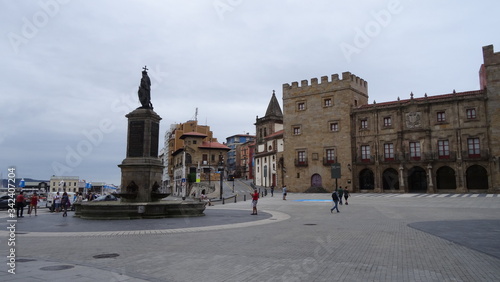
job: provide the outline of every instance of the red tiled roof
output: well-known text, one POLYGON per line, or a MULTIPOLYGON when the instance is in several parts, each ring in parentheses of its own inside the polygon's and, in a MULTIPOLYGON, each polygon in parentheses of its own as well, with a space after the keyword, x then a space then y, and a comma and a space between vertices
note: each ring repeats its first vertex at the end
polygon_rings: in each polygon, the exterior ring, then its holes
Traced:
POLYGON ((445 99, 455 97, 461 97, 468 96, 481 95, 485 93, 485 90, 477 90, 475 91, 460 92, 445 94, 437 95, 417 98, 400 100, 398 101, 392 101, 373 104, 369 104, 360 106, 359 109, 369 108, 381 106, 388 106, 401 104, 405 104, 411 101, 415 101, 419 102, 423 101, 434 100, 445 99))
POLYGON ((284 133, 284 130, 279 130, 281 131, 278 131, 265 137, 266 139, 269 138, 275 137, 281 135, 285 134, 284 133))
POLYGON ((213 142, 205 141, 197 148, 210 149, 217 149, 230 150, 232 149, 227 146, 218 142, 213 142))
POLYGON ((181 139, 183 139, 187 137, 197 137, 204 138, 209 136, 207 135, 202 133, 196 132, 186 132, 188 133, 183 133, 180 138, 181 139))

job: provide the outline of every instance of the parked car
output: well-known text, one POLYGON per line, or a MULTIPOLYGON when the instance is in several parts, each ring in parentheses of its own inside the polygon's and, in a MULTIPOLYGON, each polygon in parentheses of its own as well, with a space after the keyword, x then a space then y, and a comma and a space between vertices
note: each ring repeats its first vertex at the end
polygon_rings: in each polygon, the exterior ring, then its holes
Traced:
POLYGON ((119 199, 113 195, 102 195, 104 196, 100 196, 93 200, 94 201, 116 201, 119 199))
POLYGON ((0 197, 0 209, 9 209, 10 207, 8 206, 9 202, 9 199, 11 199, 11 197, 7 195, 5 195, 0 197))

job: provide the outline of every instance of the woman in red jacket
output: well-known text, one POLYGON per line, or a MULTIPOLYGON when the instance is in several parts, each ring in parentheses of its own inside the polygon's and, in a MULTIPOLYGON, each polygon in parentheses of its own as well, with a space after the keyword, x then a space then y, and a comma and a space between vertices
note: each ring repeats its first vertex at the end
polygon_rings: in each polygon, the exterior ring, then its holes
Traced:
POLYGON ((253 212, 251 215, 257 215, 257 204, 259 197, 259 192, 258 194, 257 189, 254 189, 254 193, 251 193, 252 198, 252 202, 253 212))

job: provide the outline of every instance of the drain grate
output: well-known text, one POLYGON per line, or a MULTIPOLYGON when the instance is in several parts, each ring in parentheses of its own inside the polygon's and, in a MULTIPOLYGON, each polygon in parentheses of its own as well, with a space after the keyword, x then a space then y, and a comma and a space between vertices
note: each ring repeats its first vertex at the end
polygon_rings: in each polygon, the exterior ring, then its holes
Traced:
POLYGON ((316 225, 318 224, 311 223, 307 223, 303 225, 312 226, 316 225))
POLYGON ((116 253, 111 253, 109 254, 101 254, 93 256, 93 258, 97 259, 108 258, 112 258, 117 257, 120 255, 116 253))
POLYGON ((40 270, 49 271, 57 271, 69 269, 74 268, 74 266, 72 265, 57 265, 53 266, 49 266, 40 268, 40 270))
POLYGON ((21 258, 16 260, 18 262, 27 262, 36 261, 36 259, 25 259, 21 258))

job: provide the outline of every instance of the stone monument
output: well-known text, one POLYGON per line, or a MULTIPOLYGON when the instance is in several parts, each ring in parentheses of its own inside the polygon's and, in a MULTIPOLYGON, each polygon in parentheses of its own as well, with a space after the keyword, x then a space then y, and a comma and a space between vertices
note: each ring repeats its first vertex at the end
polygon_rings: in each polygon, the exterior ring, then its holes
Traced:
POLYGON ((164 167, 158 155, 160 122, 161 117, 153 111, 151 100, 151 84, 146 67, 144 67, 138 92, 139 100, 142 106, 127 114, 128 124, 126 157, 119 166, 121 170, 121 192, 116 195, 120 198, 120 202, 89 202, 76 205, 75 216, 90 219, 121 219, 144 218, 181 217, 190 216, 202 216, 206 203, 200 202, 173 200, 159 201, 170 195, 161 191, 162 176, 164 167))

